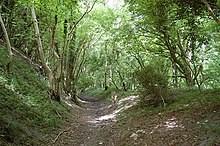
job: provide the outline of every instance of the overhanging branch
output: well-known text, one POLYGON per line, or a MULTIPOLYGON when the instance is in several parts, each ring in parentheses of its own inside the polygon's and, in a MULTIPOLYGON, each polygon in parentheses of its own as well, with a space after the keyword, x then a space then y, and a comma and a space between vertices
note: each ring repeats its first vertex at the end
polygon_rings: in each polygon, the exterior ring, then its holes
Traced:
POLYGON ((205 4, 209 11, 211 16, 212 16, 212 17, 220 27, 220 21, 214 13, 212 9, 207 0, 203 0, 201 1, 205 4))
POLYGON ((72 34, 78 24, 85 16, 85 15, 90 13, 94 7, 96 2, 98 1, 96 0, 95 0, 90 8, 90 10, 88 7, 84 13, 79 19, 73 26, 72 29, 71 29, 69 34, 72 34))

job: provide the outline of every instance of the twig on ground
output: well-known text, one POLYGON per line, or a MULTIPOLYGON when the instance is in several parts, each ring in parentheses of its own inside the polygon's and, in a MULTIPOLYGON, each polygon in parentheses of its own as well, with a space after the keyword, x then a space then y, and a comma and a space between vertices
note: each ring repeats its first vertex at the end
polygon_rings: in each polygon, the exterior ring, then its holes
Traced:
POLYGON ((63 117, 59 114, 59 112, 55 110, 56 114, 60 117, 59 118, 63 117))
POLYGON ((164 106, 165 108, 166 106, 166 104, 164 99, 162 95, 161 94, 161 98, 163 102, 164 106))
POLYGON ((55 139, 54 138, 53 142, 54 144, 57 140, 63 133, 68 131, 69 129, 70 131, 71 125, 70 127, 63 131, 59 133, 55 139))

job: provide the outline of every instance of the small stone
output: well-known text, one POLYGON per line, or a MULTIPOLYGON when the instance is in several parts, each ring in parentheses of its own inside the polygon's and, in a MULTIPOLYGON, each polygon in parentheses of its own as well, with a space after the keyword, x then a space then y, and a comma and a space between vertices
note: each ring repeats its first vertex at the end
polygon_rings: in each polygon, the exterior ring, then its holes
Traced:
POLYGON ((132 138, 135 142, 138 138, 138 134, 134 133, 129 137, 132 138))
POLYGON ((136 133, 140 133, 145 134, 145 131, 143 130, 139 130, 137 131, 136 132, 136 133))

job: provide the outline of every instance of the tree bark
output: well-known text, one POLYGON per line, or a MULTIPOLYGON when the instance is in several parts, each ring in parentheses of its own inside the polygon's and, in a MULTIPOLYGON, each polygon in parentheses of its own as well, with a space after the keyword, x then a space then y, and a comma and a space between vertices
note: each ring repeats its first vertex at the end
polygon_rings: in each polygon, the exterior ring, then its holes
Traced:
POLYGON ((38 46, 39 56, 42 63, 42 65, 48 76, 50 75, 51 70, 47 64, 46 63, 43 50, 41 39, 38 25, 38 22, 36 18, 36 15, 34 7, 31 8, 32 13, 32 17, 34 22, 34 26, 35 32, 36 37, 38 46))
POLYGON ((51 99, 58 101, 60 101, 60 97, 57 96, 57 93, 55 87, 53 86, 54 76, 52 71, 46 63, 44 55, 43 48, 40 35, 38 24, 38 21, 37 20, 35 10, 33 5, 31 9, 32 14, 32 18, 34 22, 34 27, 37 40, 38 48, 39 55, 41 62, 43 68, 46 73, 47 76, 49 80, 50 88, 50 95, 51 99))
POLYGON ((62 93, 61 83, 61 79, 62 75, 61 77, 62 71, 61 73, 62 63, 60 55, 61 57, 60 53, 59 55, 58 45, 55 44, 55 37, 56 29, 58 18, 58 17, 56 14, 54 17, 54 23, 52 27, 51 42, 51 55, 52 53, 51 62, 51 67, 55 69, 51 70, 52 73, 54 77, 53 76, 52 89, 54 89, 55 93, 55 100, 59 102, 60 102, 61 93, 62 93), (57 59, 57 63, 55 66, 55 62, 57 59))
POLYGON ((122 76, 120 72, 121 71, 117 71, 118 74, 121 81, 122 85, 124 91, 127 91, 126 85, 122 76))
POLYGON ((116 83, 114 79, 114 70, 113 72, 114 68, 113 70, 111 65, 110 70, 110 75, 111 81, 115 87, 116 89, 120 89, 119 88, 116 83))
POLYGON ((3 31, 7 46, 9 56, 9 60, 6 66, 7 67, 7 71, 10 71, 10 67, 12 63, 12 55, 13 55, 10 42, 7 31, 4 24, 3 20, 1 16, 1 13, 0 16, 0 20, 1 26, 3 31))
POLYGON ((66 64, 65 70, 65 74, 66 82, 65 80, 66 91, 67 93, 71 93, 71 90, 72 86, 71 88, 74 79, 73 78, 73 74, 72 74, 74 66, 74 58, 75 60, 74 56, 75 58, 74 53, 75 46, 76 36, 74 31, 72 42, 71 40, 70 44, 70 48, 69 46, 68 50, 66 64))
POLYGON ((173 84, 174 88, 177 88, 178 86, 178 80, 177 76, 178 78, 177 73, 177 69, 176 64, 177 63, 173 62, 172 63, 173 73, 172 71, 173 75, 173 84))
MULTIPOLYGON (((174 63, 175 63, 178 70, 183 74, 186 81, 187 86, 191 88, 192 87, 196 84, 194 84, 193 76, 189 61, 187 60, 187 56, 183 46, 182 47, 179 43, 178 48, 170 43, 170 39, 168 35, 169 34, 164 33, 164 40, 165 44, 169 51, 170 55, 170 60, 174 63), (181 54, 179 58, 177 56, 177 49, 179 49, 180 53, 181 54)), ((177 36, 179 37, 179 35, 177 36)), ((177 39, 179 40, 179 38, 177 39)))
POLYGON ((105 90, 108 90, 107 79, 107 66, 108 64, 106 59, 105 65, 104 78, 104 86, 105 90))

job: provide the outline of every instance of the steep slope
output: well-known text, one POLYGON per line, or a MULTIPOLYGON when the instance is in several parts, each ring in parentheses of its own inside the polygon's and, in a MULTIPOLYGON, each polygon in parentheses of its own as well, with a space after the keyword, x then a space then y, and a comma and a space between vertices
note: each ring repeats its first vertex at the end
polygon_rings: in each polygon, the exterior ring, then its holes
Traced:
POLYGON ((38 72, 31 66, 25 61, 15 54, 13 57, 13 64, 9 73, 5 70, 4 66, 7 60, 7 49, 0 45, 0 55, 1 53, 0 62, 0 145, 35 145, 41 143, 45 134, 56 128, 59 122, 63 119, 67 117, 68 112, 68 107, 61 103, 57 103, 50 100, 47 92, 48 90, 48 84, 38 72))

